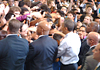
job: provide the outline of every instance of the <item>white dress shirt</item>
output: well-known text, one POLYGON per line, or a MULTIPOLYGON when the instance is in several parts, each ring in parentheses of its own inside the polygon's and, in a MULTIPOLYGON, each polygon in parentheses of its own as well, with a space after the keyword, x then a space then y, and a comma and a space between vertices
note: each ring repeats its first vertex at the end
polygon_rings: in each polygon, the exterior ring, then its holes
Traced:
POLYGON ((67 34, 66 34, 65 38, 62 40, 58 48, 58 56, 57 54, 58 57, 61 56, 60 62, 61 60, 62 64, 66 65, 76 63, 80 60, 79 59, 78 55, 80 50, 81 42, 79 37, 78 34, 71 32, 67 34))

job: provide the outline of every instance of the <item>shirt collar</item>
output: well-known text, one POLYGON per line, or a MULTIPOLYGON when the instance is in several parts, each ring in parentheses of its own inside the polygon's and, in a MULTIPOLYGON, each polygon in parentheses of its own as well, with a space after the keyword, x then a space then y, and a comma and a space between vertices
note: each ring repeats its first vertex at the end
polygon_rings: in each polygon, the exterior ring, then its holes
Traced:
POLYGON ((69 34, 74 33, 72 31, 68 33, 67 33, 65 37, 67 37, 69 34))
POLYGON ((39 38, 43 36, 46 36, 44 35, 40 35, 39 38))
POLYGON ((10 36, 15 35, 19 35, 17 34, 8 34, 7 37, 10 36))
POLYGON ((90 49, 96 46, 98 45, 94 45, 90 47, 90 49))
POLYGON ((100 61, 97 66, 98 68, 100 65, 100 61))

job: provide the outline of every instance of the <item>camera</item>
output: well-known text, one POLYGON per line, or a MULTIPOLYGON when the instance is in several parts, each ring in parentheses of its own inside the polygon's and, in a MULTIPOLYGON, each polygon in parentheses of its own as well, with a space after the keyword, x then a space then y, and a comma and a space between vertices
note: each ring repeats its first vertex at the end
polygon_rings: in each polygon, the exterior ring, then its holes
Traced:
POLYGON ((27 20, 31 21, 30 20, 33 18, 29 15, 27 15, 27 20))

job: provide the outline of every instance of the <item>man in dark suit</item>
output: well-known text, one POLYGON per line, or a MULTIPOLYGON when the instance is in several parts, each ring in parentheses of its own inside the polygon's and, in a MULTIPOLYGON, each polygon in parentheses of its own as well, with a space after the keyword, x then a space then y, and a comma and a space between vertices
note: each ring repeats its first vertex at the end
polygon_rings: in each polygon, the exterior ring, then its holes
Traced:
POLYGON ((39 38, 35 41, 31 43, 30 44, 29 49, 29 53, 27 57, 26 64, 26 70, 53 70, 53 66, 52 66, 54 61, 55 61, 57 54, 57 46, 58 46, 57 42, 48 36, 50 28, 51 28, 50 24, 46 21, 43 21, 39 22, 39 23, 37 27, 37 33, 39 36, 39 38))
POLYGON ((85 66, 83 65, 87 63, 84 62, 87 61, 86 58, 87 57, 94 54, 93 53, 92 51, 98 43, 99 39, 99 34, 96 32, 90 32, 87 37, 87 43, 90 47, 89 51, 85 54, 82 66, 80 70, 83 70, 81 69, 85 66))
POLYGON ((8 34, 6 38, 2 40, 0 40, 0 70, 24 70, 24 64, 28 51, 28 47, 29 49, 28 44, 27 40, 20 38, 19 38, 17 34, 18 34, 19 29, 22 24, 21 22, 15 19, 13 19, 9 22, 8 29, 8 34))
MULTIPOLYGON (((82 41, 82 45, 81 46, 79 55, 80 59, 79 63, 80 67, 83 63, 84 61, 84 58, 86 54, 89 50, 90 46, 88 45, 87 44, 87 40, 86 39, 82 41)), ((88 33, 93 32, 98 32, 99 26, 100 25, 96 22, 93 21, 89 24, 88 25, 86 29, 87 34, 88 33)))

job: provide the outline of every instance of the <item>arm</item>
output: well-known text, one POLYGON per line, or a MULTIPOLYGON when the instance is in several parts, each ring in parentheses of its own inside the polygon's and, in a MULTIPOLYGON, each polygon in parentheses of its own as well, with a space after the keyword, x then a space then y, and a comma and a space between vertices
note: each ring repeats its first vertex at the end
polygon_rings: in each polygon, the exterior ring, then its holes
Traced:
POLYGON ((70 0, 69 6, 67 12, 67 14, 70 10, 71 11, 73 3, 73 0, 70 0))
POLYGON ((58 47, 58 52, 57 57, 58 57, 62 56, 65 52, 67 47, 66 48, 67 44, 68 43, 64 42, 59 44, 61 45, 58 47))
POLYGON ((83 10, 84 5, 85 7, 85 3, 89 2, 86 0, 84 0, 79 7, 80 9, 81 14, 83 14, 84 11, 83 10))
POLYGON ((23 15, 15 18, 18 19, 16 20, 22 21, 26 19, 28 17, 26 16, 31 14, 26 14, 27 15, 23 15))

